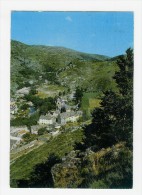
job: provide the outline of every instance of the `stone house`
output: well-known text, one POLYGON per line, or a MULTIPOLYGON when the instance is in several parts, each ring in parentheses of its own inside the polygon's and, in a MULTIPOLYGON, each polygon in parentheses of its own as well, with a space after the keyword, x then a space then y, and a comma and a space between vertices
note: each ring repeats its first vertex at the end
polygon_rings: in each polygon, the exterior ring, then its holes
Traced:
POLYGON ((59 124, 64 125, 68 122, 76 122, 82 115, 82 111, 76 111, 78 112, 72 111, 68 112, 59 113, 61 114, 58 116, 58 120, 57 121, 59 124))
POLYGON ((57 111, 53 112, 53 115, 56 119, 60 113, 59 110, 55 110, 57 111))
MULTIPOLYGON (((39 125, 35 125, 31 126, 31 133, 34 134, 38 134, 38 130, 42 127, 39 125)), ((44 127, 46 127, 46 125, 41 126, 44 127)))
POLYGON ((48 115, 41 115, 39 119, 38 124, 41 125, 43 124, 50 125, 54 124, 56 121, 56 117, 50 114, 46 114, 48 115))

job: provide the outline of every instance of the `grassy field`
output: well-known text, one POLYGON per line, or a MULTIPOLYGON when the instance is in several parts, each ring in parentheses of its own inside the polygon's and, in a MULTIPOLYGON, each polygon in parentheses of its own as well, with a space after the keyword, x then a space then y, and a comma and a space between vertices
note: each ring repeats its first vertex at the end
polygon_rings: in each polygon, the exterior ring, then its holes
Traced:
POLYGON ((42 84, 38 89, 38 94, 37 95, 41 98, 54 97, 60 93, 58 92, 62 92, 66 90, 66 88, 62 86, 47 84, 42 84))
POLYGON ((89 101, 89 109, 92 110, 95 108, 100 106, 100 99, 96 99, 90 98, 89 101))
POLYGON ((83 133, 81 129, 73 132, 69 132, 63 133, 54 138, 50 140, 46 143, 37 148, 30 152, 26 154, 24 154, 15 161, 11 166, 11 170, 10 177, 11 175, 11 180, 16 179, 28 179, 29 176, 35 165, 43 162, 47 160, 49 155, 53 153, 61 158, 61 157, 65 156, 65 154, 71 152, 69 151, 73 150, 73 146, 75 142, 81 142, 81 141, 83 137, 83 133))
POLYGON ((81 104, 81 109, 87 113, 89 116, 91 112, 92 110, 93 112, 93 109, 100 106, 100 99, 96 98, 96 94, 94 93, 84 93, 83 96, 81 104))

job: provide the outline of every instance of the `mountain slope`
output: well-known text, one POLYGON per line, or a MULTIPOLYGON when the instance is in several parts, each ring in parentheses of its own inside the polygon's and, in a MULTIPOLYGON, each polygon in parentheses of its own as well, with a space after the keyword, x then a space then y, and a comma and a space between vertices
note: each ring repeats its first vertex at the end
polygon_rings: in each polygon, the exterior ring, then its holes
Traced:
POLYGON ((107 59, 111 59, 107 56, 95 54, 90 54, 76 51, 72 49, 70 49, 63 47, 46 46, 40 45, 27 45, 23 43, 17 41, 13 41, 12 39, 11 44, 13 55, 16 51, 16 53, 19 53, 20 50, 20 53, 24 55, 24 54, 28 57, 35 57, 33 58, 37 59, 36 56, 40 57, 39 53, 40 54, 44 56, 45 52, 48 57, 54 55, 52 56, 56 55, 57 56, 55 57, 60 59, 62 56, 63 60, 66 59, 65 56, 66 55, 68 60, 69 57, 70 61, 72 59, 76 59, 76 58, 84 60, 90 60, 103 61, 107 59))
POLYGON ((31 45, 32 46, 16 41, 11 41, 11 86, 12 92, 25 86, 29 86, 29 82, 32 80, 34 84, 39 85, 39 78, 41 75, 43 83, 47 78, 47 80, 58 83, 60 85, 66 86, 70 86, 70 88, 76 88, 74 87, 79 86, 90 89, 90 91, 94 90, 98 90, 98 86, 100 85, 99 90, 103 90, 109 86, 113 86, 112 77, 116 68, 115 61, 109 61, 110 58, 106 56, 93 54, 89 54, 80 52, 62 47, 41 46, 31 45))

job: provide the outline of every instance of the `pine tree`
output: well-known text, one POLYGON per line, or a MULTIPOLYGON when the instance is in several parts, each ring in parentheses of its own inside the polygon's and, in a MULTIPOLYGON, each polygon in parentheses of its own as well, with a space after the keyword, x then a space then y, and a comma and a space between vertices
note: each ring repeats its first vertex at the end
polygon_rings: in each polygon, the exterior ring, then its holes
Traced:
POLYGON ((85 135, 86 137, 85 142, 87 146, 95 145, 96 149, 99 149, 103 147, 107 147, 113 145, 113 144, 121 141, 125 141, 127 145, 131 148, 132 148, 133 136, 133 50, 129 48, 126 52, 126 55, 120 56, 121 57, 117 60, 117 64, 120 70, 115 73, 114 78, 116 82, 118 87, 118 91, 117 93, 110 90, 111 91, 106 91, 103 96, 101 103, 101 107, 94 110, 92 114, 93 117, 92 124, 86 127, 85 131, 85 135))

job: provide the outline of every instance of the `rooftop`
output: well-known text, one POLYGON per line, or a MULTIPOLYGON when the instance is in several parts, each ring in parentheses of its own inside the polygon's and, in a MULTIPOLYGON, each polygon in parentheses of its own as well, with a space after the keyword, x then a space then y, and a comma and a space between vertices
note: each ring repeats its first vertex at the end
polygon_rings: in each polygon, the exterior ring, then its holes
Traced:
POLYGON ((49 114, 47 115, 41 115, 39 119, 51 120, 51 119, 55 118, 53 115, 49 114))
POLYGON ((70 112, 64 112, 59 115, 63 118, 65 118, 75 116, 81 115, 82 111, 76 111, 78 112, 72 111, 70 112))

